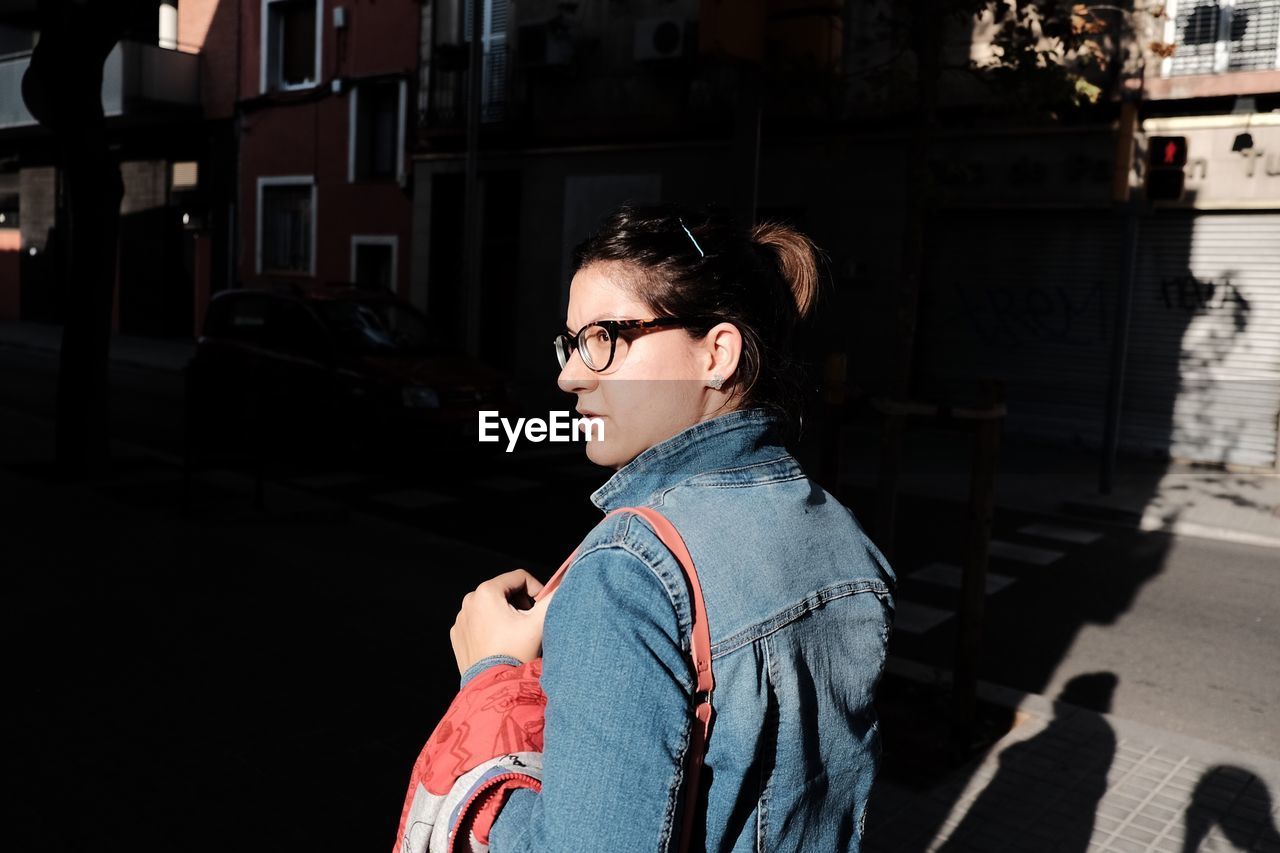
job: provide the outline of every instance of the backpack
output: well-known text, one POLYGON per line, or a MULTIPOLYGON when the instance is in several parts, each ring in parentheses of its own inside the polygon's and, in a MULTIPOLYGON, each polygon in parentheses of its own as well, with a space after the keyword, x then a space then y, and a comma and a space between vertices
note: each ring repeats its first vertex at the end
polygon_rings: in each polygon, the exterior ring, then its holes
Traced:
MULTIPOLYGON (((393 853, 488 853, 490 831, 511 792, 523 788, 541 791, 543 732, 546 698, 540 684, 543 660, 538 658, 519 666, 493 666, 474 676, 456 696, 419 755, 412 771, 393 853)), ((711 665, 710 636, 700 584, 690 554, 675 527, 661 514, 648 506, 616 509, 607 516, 628 512, 644 518, 681 565, 689 581, 693 614, 691 646, 695 679, 691 738, 686 758, 684 810, 679 850, 686 851, 697 807, 699 775, 710 734, 712 718, 711 694, 714 684, 711 665)), ((534 598, 548 596, 559 584, 578 552, 574 550, 534 598)))

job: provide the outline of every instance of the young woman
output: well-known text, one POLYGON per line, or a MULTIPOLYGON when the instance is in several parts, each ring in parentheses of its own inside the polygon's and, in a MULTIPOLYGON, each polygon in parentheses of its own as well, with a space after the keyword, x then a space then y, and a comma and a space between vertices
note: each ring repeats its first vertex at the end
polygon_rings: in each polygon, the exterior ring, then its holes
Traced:
POLYGON ((579 412, 602 420, 605 437, 586 446, 591 461, 617 470, 590 498, 603 511, 647 504, 668 518, 684 538, 698 572, 711 631, 715 718, 701 776, 702 792, 691 839, 680 839, 683 763, 691 731, 690 599, 680 565, 648 526, 631 513, 611 516, 587 534, 556 593, 524 608, 543 585, 525 572, 509 572, 466 596, 451 637, 464 683, 491 666, 514 665, 543 654, 542 686, 547 696, 542 789, 514 791, 490 831, 490 851, 610 852, 688 850, 743 851, 857 851, 881 750, 873 698, 883 667, 893 608, 894 574, 847 509, 807 477, 785 447, 797 397, 789 348, 794 328, 813 303, 818 279, 813 245, 802 234, 778 224, 742 229, 716 213, 669 207, 618 210, 577 251, 565 332, 556 338, 560 388, 577 396, 579 412))

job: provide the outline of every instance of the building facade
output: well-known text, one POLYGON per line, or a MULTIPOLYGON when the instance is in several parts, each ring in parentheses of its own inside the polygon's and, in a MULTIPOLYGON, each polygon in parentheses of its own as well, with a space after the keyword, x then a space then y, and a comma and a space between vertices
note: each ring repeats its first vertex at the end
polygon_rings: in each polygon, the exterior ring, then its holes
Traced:
POLYGON ((287 282, 310 284, 350 284, 387 289, 409 297, 411 200, 407 150, 410 105, 416 97, 421 4, 413 0, 349 0, 339 3, 311 0, 241 0, 236 98, 239 118, 239 279, 247 285, 287 282))
POLYGON ((1014 145, 1010 137, 949 169, 959 193, 945 193, 931 236, 931 302, 921 320, 927 330, 923 370, 937 384, 980 374, 1008 383, 1011 432, 1098 447, 1112 417, 1122 449, 1202 463, 1272 471, 1280 469, 1280 147, 1280 2, 1173 3, 1155 24, 1167 48, 1147 56, 1132 144, 1118 124, 1064 158, 1047 140, 1014 145), (990 179, 1003 173, 1010 182, 1018 171, 1035 193, 1001 200, 990 179), (1108 190, 1108 174, 1117 163, 1135 206, 1125 209, 1108 190), (1177 151, 1173 190, 1152 191, 1166 155, 1177 151), (1119 410, 1107 403, 1111 382, 1120 383, 1119 410), (1119 158, 1129 151, 1129 169, 1119 158))
POLYGON ((965 69, 990 61, 998 34, 990 14, 947 32, 939 52, 948 71, 939 77, 939 120, 922 153, 912 154, 911 103, 894 105, 894 83, 867 84, 895 59, 867 4, 716 3, 554 3, 485 1, 483 115, 479 174, 483 256, 473 294, 465 283, 462 238, 467 4, 438 0, 425 8, 414 179, 414 292, 429 311, 454 328, 480 328, 484 318, 512 312, 523 320, 483 354, 514 372, 529 399, 555 401, 554 367, 539 355, 564 318, 571 248, 605 212, 622 201, 718 200, 757 217, 783 217, 811 233, 828 254, 828 302, 814 350, 845 354, 852 381, 868 396, 888 391, 903 263, 904 215, 914 157, 927 159, 926 219, 915 394, 952 400, 978 378, 1002 379, 1009 391, 1009 432, 1035 439, 1100 446, 1109 421, 1118 424, 1120 446, 1130 451, 1274 471, 1280 406, 1273 295, 1280 276, 1273 264, 1275 194, 1267 149, 1276 87, 1277 2, 1239 2, 1116 12, 1103 48, 1116 56, 1091 122, 1013 121, 965 69), (1184 192, 1172 201, 1144 202, 1148 140, 1176 130, 1190 145, 1184 192), (1137 102, 1137 123, 1125 124, 1124 101, 1137 102), (1238 133, 1248 131, 1254 148, 1233 151, 1238 133), (1123 388, 1118 411, 1108 390, 1114 378, 1123 388))

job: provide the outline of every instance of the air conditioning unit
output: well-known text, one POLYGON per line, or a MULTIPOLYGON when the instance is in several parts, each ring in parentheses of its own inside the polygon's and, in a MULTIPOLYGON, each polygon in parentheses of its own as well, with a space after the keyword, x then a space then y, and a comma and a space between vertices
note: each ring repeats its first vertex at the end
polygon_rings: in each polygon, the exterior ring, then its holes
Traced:
POLYGON ((634 43, 634 58, 638 61, 668 60, 681 58, 691 52, 696 43, 696 36, 692 31, 692 24, 681 19, 672 17, 640 19, 635 24, 634 43))

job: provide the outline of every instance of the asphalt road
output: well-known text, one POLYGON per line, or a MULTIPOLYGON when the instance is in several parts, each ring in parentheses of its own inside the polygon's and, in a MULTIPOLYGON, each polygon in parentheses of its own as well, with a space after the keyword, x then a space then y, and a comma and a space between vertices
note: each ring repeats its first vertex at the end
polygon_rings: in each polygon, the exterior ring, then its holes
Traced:
MULTIPOLYGON (((1280 557, 1278 550, 1136 530, 1081 520, 1043 517, 1002 508, 997 511, 993 539, 1006 545, 993 551, 988 572, 1005 586, 986 595, 981 679, 1057 699, 1074 677, 1094 673, 1112 673, 1117 681, 1109 694, 1072 695, 1074 704, 1280 760, 1280 557), (1092 543, 1068 542, 1035 533, 1043 525, 1099 535, 1092 543)), ((946 611, 955 609, 956 591, 928 580, 938 562, 960 563, 963 517, 956 506, 910 500, 905 514, 917 529, 899 534, 904 544, 896 566, 902 580, 898 601, 946 611)), ((919 632, 903 631, 907 621, 900 617, 890 650, 900 657, 950 669, 956 635, 954 618, 919 632)))

